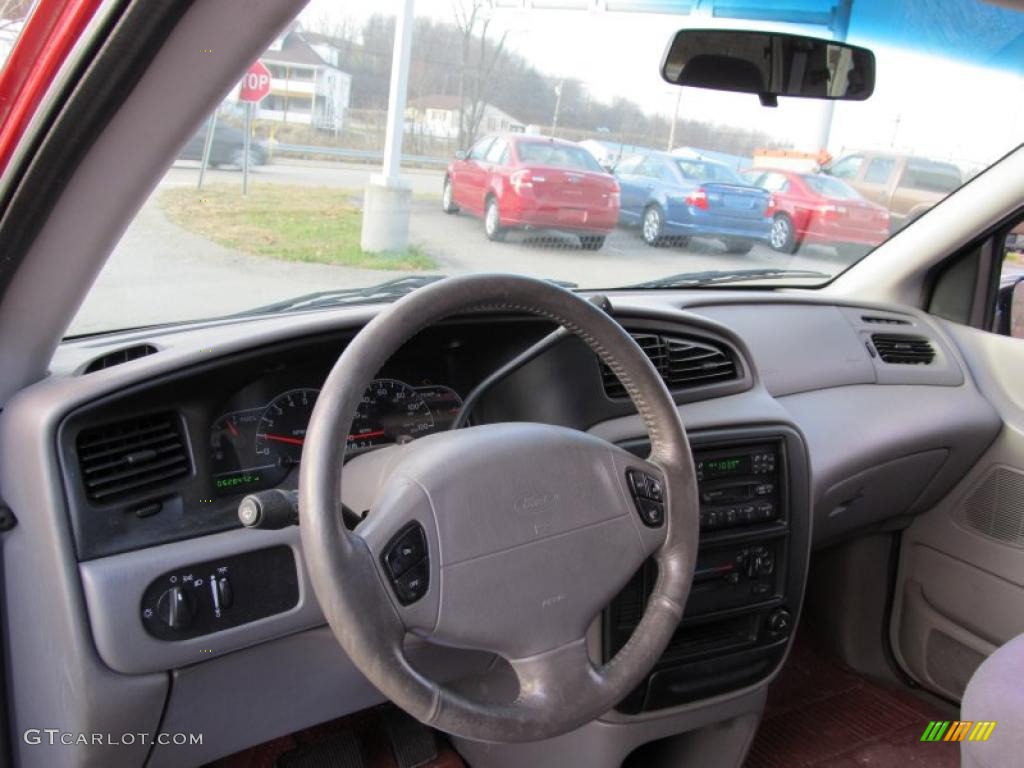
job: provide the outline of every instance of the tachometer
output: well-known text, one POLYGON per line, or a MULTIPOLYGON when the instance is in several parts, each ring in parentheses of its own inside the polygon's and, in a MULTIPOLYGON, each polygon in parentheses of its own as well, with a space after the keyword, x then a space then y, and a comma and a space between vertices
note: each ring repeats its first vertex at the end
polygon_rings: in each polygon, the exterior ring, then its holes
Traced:
POLYGON ((319 392, 317 389, 301 388, 287 391, 274 398, 264 409, 257 426, 255 447, 257 455, 272 460, 282 467, 291 466, 299 462, 307 428, 313 408, 319 392))
POLYGON ((361 401, 348 438, 348 448, 360 449, 417 437, 433 430, 434 426, 433 416, 422 396, 408 384, 394 379, 380 379, 372 381, 361 401))

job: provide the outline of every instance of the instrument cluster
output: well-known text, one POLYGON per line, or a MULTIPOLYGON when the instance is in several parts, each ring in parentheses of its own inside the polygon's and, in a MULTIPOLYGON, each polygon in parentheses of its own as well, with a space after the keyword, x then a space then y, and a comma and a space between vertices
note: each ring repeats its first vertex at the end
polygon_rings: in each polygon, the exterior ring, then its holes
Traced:
MULTIPOLYGON (((210 432, 211 473, 215 492, 225 495, 272 487, 280 484, 300 461, 307 428, 319 392, 316 388, 298 387, 281 391, 264 404, 223 413, 213 422, 210 432)), ((372 381, 362 398, 347 441, 346 452, 351 454, 449 429, 462 405, 462 399, 452 388, 442 385, 413 386, 396 378, 380 378, 372 381)))

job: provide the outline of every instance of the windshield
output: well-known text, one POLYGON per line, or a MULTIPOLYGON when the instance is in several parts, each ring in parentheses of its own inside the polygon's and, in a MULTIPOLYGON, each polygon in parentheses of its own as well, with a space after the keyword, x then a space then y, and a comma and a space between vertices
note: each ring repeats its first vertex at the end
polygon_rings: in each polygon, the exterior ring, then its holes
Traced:
POLYGON ((119 242, 69 330, 69 335, 259 311, 282 311, 368 301, 388 301, 442 276, 499 271, 526 274, 583 289, 739 286, 822 286, 1019 144, 1024 130, 1024 12, 980 0, 815 0, 664 2, 524 2, 508 0, 416 0, 412 18, 399 1, 314 0, 274 40, 192 133, 119 242), (779 97, 777 107, 763 106, 756 95, 671 85, 661 77, 662 56, 678 29, 711 27, 780 31, 846 41, 872 49, 876 57, 875 93, 863 102, 779 97), (408 40, 408 68, 393 69, 396 41, 408 40), (867 201, 856 205, 833 205, 820 198, 867 201))

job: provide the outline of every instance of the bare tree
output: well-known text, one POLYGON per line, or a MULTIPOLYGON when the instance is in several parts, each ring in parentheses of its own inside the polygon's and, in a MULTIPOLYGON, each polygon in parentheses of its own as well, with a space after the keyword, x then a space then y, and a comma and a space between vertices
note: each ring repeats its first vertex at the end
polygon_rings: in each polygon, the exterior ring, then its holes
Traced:
POLYGON ((475 140, 487 106, 497 89, 496 74, 504 56, 504 48, 508 32, 504 31, 495 43, 489 42, 488 36, 491 18, 488 12, 491 7, 491 0, 453 0, 453 12, 456 26, 461 36, 461 57, 458 87, 459 108, 458 147, 467 149, 475 140))

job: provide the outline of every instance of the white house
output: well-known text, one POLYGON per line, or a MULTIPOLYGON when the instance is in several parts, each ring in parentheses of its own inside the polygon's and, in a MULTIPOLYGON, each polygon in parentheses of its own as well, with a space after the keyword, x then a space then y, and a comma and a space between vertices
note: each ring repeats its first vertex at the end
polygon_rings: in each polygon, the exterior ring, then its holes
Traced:
POLYGON ((306 124, 322 129, 337 130, 342 128, 351 93, 351 75, 339 68, 339 51, 326 36, 302 31, 295 23, 287 29, 267 50, 260 59, 270 70, 272 77, 270 94, 260 103, 257 118, 291 123, 306 124))
MULTIPOLYGON (((460 104, 458 95, 435 95, 410 100, 406 112, 406 130, 411 133, 437 138, 456 139, 459 134, 459 110, 460 104)), ((482 118, 476 135, 482 135, 493 132, 525 132, 526 126, 507 113, 490 104, 484 104, 482 118)))

